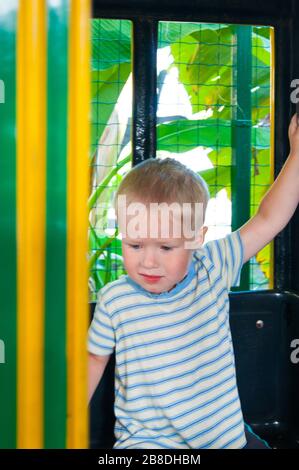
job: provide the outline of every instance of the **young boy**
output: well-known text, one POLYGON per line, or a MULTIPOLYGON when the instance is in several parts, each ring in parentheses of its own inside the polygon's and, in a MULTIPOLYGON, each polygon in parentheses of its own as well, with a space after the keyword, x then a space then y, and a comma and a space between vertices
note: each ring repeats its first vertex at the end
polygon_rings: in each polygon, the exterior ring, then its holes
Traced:
POLYGON ((128 274, 107 285, 101 290, 89 334, 89 397, 91 397, 100 380, 113 349, 116 355, 115 383, 116 449, 133 448, 172 448, 176 449, 225 448, 244 448, 252 437, 245 428, 238 393, 229 321, 229 307, 228 292, 231 286, 238 285, 242 265, 273 239, 286 225, 296 209, 299 199, 299 131, 295 115, 289 126, 290 155, 277 179, 263 199, 256 215, 237 231, 220 240, 212 241, 202 246, 206 230, 203 219, 208 200, 208 191, 203 179, 173 159, 151 159, 133 168, 123 180, 118 190, 116 201, 122 244, 124 264, 128 274), (168 209, 174 203, 184 209, 180 212, 157 210, 157 203, 168 209), (201 204, 202 214, 196 213, 195 205, 201 204))

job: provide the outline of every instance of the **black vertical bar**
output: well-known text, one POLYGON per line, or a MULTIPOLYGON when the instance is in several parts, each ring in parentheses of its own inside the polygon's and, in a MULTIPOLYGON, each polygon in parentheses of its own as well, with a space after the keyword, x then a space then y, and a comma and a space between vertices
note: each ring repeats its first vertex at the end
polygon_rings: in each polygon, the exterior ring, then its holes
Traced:
POLYGON ((156 63, 157 41, 157 21, 146 18, 137 18, 133 24, 133 129, 132 133, 133 151, 133 166, 149 158, 154 158, 156 153, 156 111, 157 107, 156 86, 156 63))

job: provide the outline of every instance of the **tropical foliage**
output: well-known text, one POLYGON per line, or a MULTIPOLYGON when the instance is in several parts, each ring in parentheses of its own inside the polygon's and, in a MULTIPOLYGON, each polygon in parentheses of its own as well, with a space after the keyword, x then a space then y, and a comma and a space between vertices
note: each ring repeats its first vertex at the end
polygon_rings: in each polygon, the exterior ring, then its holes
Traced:
MULTIPOLYGON (((226 188, 229 198, 231 189, 232 124, 234 108, 236 101, 234 84, 236 69, 236 26, 231 25, 161 22, 159 29, 159 48, 169 47, 174 61, 163 70, 158 78, 158 92, 165 86, 167 74, 176 66, 179 80, 187 91, 192 109, 192 117, 181 116, 158 118, 157 149, 182 153, 198 146, 210 148, 209 158, 214 167, 201 173, 211 188, 212 196, 222 188, 226 188), (212 113, 203 116, 200 112, 208 110, 212 113)), ((121 93, 129 94, 131 89, 131 22, 122 20, 92 20, 92 129, 90 219, 90 246, 91 290, 96 291, 107 282, 116 278, 123 273, 120 244, 116 231, 108 236, 98 228, 107 220, 115 189, 122 177, 131 166, 130 115, 125 116, 120 105, 121 93)), ((251 201, 253 206, 257 204, 269 186, 271 176, 269 169, 270 130, 269 126, 270 92, 270 40, 268 27, 252 27, 252 127, 251 131, 252 147, 252 180, 251 201)), ((268 266, 263 271, 269 279, 269 253, 268 247, 258 259, 261 267, 268 266)))

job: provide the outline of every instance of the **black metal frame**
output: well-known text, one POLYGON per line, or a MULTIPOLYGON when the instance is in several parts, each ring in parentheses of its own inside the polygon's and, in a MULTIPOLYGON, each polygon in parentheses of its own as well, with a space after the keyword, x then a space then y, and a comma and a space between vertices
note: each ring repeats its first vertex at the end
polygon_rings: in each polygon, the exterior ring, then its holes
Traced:
MULTIPOLYGON (((247 2, 239 0, 179 0, 93 0, 93 16, 99 18, 120 18, 132 20, 134 33, 133 60, 133 94, 134 98, 133 109, 133 165, 156 155, 156 66, 155 61, 157 42, 157 25, 159 20, 246 24, 264 24, 275 27, 275 177, 278 174, 289 152, 287 133, 289 120, 295 108, 290 101, 290 84, 292 79, 299 77, 299 55, 295 53, 297 43, 299 46, 299 6, 295 0, 251 0, 247 2)), ((299 251, 296 246, 296 241, 299 235, 299 217, 298 212, 291 222, 275 239, 275 258, 274 262, 275 288, 283 290, 291 289, 299 291, 299 251)))

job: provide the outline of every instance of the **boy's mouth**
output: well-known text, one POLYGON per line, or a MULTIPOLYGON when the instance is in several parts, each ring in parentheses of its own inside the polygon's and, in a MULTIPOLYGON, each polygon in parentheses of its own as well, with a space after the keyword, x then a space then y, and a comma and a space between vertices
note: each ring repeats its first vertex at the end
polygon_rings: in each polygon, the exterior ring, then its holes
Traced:
POLYGON ((148 275, 140 273, 141 276, 143 276, 144 280, 148 282, 155 282, 159 281, 162 277, 163 276, 156 276, 148 275))

